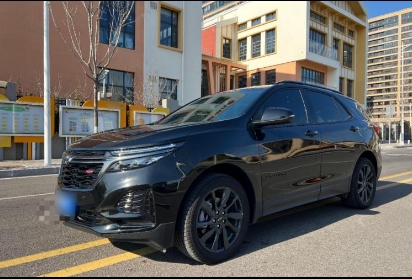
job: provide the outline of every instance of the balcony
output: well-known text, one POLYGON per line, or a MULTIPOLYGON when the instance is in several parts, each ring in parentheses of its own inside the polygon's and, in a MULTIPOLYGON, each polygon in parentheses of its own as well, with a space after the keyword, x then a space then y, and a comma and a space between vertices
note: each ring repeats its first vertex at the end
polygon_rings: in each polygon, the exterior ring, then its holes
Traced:
POLYGON ((323 44, 316 41, 310 40, 309 41, 309 52, 311 52, 325 57, 331 59, 338 61, 338 54, 337 50, 327 46, 323 44))

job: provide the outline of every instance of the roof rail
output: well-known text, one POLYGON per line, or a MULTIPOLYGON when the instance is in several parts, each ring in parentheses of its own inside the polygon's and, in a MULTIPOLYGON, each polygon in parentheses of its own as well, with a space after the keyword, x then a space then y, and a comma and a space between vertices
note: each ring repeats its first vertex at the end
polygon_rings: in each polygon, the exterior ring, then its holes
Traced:
POLYGON ((308 82, 297 81, 289 80, 283 80, 276 83, 277 84, 287 83, 298 84, 311 86, 316 88, 327 89, 335 92, 339 94, 343 95, 342 93, 335 89, 331 87, 326 86, 321 84, 316 84, 308 82))

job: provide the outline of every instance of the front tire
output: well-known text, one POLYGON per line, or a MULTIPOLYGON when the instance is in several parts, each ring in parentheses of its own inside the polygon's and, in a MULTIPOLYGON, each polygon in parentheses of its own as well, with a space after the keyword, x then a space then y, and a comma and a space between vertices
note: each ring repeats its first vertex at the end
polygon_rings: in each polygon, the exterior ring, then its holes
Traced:
POLYGON ((176 234, 175 245, 182 253, 191 258, 202 263, 209 264, 214 264, 225 261, 238 251, 247 233, 250 217, 249 202, 245 191, 240 183, 235 179, 227 175, 219 174, 211 174, 197 184, 193 188, 184 202, 182 211, 176 227, 176 234))
POLYGON ((343 203, 347 206, 358 209, 365 209, 371 206, 375 196, 376 190, 377 180, 377 176, 375 168, 370 160, 364 158, 360 158, 355 167, 352 177, 350 190, 346 198, 342 198, 343 203))

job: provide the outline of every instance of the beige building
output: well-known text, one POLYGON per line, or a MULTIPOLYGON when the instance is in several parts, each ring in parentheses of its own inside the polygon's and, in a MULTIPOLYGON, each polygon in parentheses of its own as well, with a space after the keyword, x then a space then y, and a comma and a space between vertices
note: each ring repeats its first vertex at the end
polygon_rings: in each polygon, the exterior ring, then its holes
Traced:
POLYGON ((217 92, 230 88, 236 88, 264 84, 269 84, 283 80, 294 80, 323 85, 338 90, 344 94, 352 97, 366 107, 366 53, 367 31, 367 13, 362 1, 203 1, 203 16, 202 49, 203 54, 228 62, 246 66, 246 69, 233 65, 229 67, 212 67, 204 62, 202 75, 208 82, 202 82, 202 91, 217 92))
POLYGON ((368 87, 367 92, 368 107, 375 122, 379 123, 384 132, 384 140, 389 140, 388 136, 389 130, 389 122, 391 122, 391 128, 392 140, 398 140, 401 129, 400 124, 403 113, 405 123, 404 128, 405 140, 411 139, 410 123, 412 116, 412 112, 411 108, 412 102, 412 7, 410 8, 383 15, 369 19, 368 48, 367 72, 368 78, 367 83, 368 87))

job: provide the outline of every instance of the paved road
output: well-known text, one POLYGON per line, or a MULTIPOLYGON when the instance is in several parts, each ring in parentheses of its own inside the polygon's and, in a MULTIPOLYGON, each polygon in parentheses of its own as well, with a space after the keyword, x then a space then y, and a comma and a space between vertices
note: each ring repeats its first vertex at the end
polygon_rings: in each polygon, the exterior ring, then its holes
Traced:
POLYGON ((335 199, 331 199, 273 215, 263 222, 251 226, 244 244, 236 257, 224 263, 213 266, 201 265, 183 256, 174 248, 163 254, 143 245, 119 243, 114 245, 101 238, 66 227, 58 222, 39 222, 39 207, 51 203, 57 175, 0 179, 0 236, 1 240, 0 267, 0 276, 7 277, 26 276, 30 277, 41 276, 98 276, 102 277, 117 276, 121 277, 142 276, 217 276, 221 277, 246 276, 412 276, 412 242, 410 235, 412 228, 412 166, 411 161, 412 149, 405 149, 384 149, 383 156, 385 167, 383 171, 374 205, 369 210, 361 211, 345 208, 335 199))

